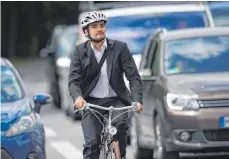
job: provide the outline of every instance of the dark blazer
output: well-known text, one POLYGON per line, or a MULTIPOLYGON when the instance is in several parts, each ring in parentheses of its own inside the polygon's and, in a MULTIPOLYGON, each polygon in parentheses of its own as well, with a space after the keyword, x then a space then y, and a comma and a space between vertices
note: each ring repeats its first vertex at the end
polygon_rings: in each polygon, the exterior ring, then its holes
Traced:
MULTIPOLYGON (((124 104, 128 105, 132 102, 138 102, 142 104, 142 84, 141 79, 139 74, 134 60, 130 52, 126 43, 117 40, 107 39, 108 52, 106 60, 107 60, 107 69, 108 77, 110 85, 114 91, 118 96, 124 104), (126 78, 130 83, 130 92, 126 87, 123 75, 125 71, 126 78)), ((80 44, 76 46, 72 55, 71 60, 69 75, 69 81, 68 85, 70 94, 74 102, 78 96, 82 96, 86 100, 98 81, 100 74, 100 70, 94 54, 90 44, 90 40, 80 44)))

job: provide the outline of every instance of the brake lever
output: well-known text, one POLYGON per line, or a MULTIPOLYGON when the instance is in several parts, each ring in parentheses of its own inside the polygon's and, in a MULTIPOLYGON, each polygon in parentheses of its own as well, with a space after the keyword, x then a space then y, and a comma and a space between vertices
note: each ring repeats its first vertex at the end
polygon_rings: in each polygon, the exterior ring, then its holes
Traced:
POLYGON ((137 110, 137 103, 132 103, 134 104, 134 108, 133 108, 136 112, 140 113, 143 117, 144 115, 144 114, 137 110))
POLYGON ((74 113, 76 113, 82 110, 87 110, 88 108, 87 104, 83 105, 83 107, 79 109, 75 110, 74 109, 74 113))

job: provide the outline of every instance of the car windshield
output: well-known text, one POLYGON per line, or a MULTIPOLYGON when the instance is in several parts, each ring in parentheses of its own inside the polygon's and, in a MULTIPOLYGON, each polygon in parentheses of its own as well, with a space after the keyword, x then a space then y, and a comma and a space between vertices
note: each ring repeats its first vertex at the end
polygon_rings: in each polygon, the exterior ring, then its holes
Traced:
POLYGON ((168 74, 180 74, 199 73, 222 72, 229 72, 229 61, 228 63, 229 55, 229 36, 209 36, 207 37, 200 37, 188 38, 176 40, 172 40, 165 43, 164 61, 165 71, 168 74))
POLYGON ((162 27, 171 30, 184 28, 188 28, 203 27, 209 24, 206 20, 206 15, 202 12, 180 12, 178 13, 174 13, 152 14, 139 15, 139 16, 135 15, 127 16, 111 17, 107 20, 109 21, 106 26, 107 30, 107 36, 113 39, 121 40, 127 42, 129 48, 133 55, 134 54, 138 54, 143 52, 143 49, 148 38, 156 29, 162 27))
POLYGON ((209 7, 210 9, 214 20, 215 26, 229 26, 229 2, 211 2, 209 5, 209 7))
POLYGON ((57 56, 60 57, 64 57, 62 56, 68 57, 70 56, 73 50, 77 40, 78 36, 77 32, 73 32, 75 33, 68 33, 64 34, 60 37, 59 44, 57 50, 57 56))
POLYGON ((16 101, 22 98, 23 98, 23 91, 21 86, 18 81, 16 76, 12 70, 11 68, 5 66, 1 66, 1 103, 5 103, 12 102, 16 101))

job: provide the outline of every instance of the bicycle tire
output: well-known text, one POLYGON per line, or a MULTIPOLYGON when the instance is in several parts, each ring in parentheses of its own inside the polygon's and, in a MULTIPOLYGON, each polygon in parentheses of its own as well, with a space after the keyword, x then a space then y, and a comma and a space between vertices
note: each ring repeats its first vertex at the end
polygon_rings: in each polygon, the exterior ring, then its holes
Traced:
POLYGON ((103 145, 101 148, 100 146, 100 152, 99 159, 106 159, 105 149, 103 145))
POLYGON ((121 159, 121 156, 119 146, 117 142, 118 141, 112 141, 110 145, 110 152, 109 150, 107 159, 121 159))

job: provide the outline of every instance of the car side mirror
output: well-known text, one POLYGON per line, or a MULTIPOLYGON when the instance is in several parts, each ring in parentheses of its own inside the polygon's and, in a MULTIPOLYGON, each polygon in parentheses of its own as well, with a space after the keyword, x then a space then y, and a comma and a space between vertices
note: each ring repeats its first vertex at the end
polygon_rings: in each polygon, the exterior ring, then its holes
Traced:
POLYGON ((40 57, 44 58, 49 56, 53 54, 53 52, 50 47, 46 47, 46 48, 41 49, 39 55, 40 53, 40 57))
POLYGON ((51 95, 50 94, 42 93, 36 93, 33 98, 35 105, 35 109, 34 107, 35 112, 39 113, 40 111, 41 106, 52 102, 52 100, 53 100, 51 95))
POLYGON ((148 68, 144 69, 143 69, 139 71, 140 76, 145 77, 153 76, 152 75, 152 70, 148 68))
POLYGON ((149 81, 155 81, 156 80, 156 76, 153 76, 152 70, 148 68, 144 69, 143 69, 139 71, 140 77, 141 75, 142 80, 149 81))

